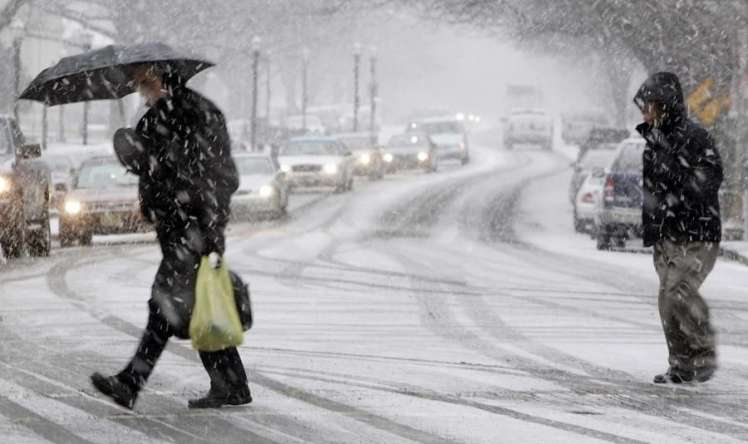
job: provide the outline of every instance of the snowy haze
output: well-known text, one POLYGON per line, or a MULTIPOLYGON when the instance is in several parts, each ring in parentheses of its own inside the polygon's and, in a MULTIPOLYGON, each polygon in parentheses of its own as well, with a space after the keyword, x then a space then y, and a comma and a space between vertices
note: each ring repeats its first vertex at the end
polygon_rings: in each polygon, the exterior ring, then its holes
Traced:
MULTIPOLYGON (((188 410, 188 401, 207 394, 211 381, 190 341, 171 339, 131 410, 120 406, 92 386, 90 374, 115 375, 130 361, 148 320, 148 300, 163 255, 151 224, 137 233, 121 221, 140 216, 134 181, 113 193, 107 178, 125 177, 115 162, 110 173, 96 174, 96 188, 78 194, 68 167, 54 175, 55 203, 48 218, 28 222, 51 247, 49 255, 21 252, 0 262, 0 443, 141 443, 367 443, 511 444, 538 443, 735 443, 748 441, 747 242, 723 241, 721 257, 702 288, 718 338, 719 367, 712 380, 702 384, 654 385, 652 377, 668 369, 668 351, 658 310, 658 281, 649 247, 633 232, 604 246, 596 237, 598 217, 582 222, 577 208, 598 212, 606 180, 584 182, 589 195, 575 191, 581 137, 567 134, 565 111, 596 109, 627 131, 642 120, 630 100, 653 60, 634 58, 613 23, 634 21, 627 1, 596 1, 338 0, 23 0, 14 15, 55 36, 25 35, 21 48, 24 84, 57 59, 82 51, 68 41, 91 31, 94 47, 157 41, 192 50, 217 63, 188 83, 217 103, 229 121, 233 156, 250 157, 252 37, 259 36, 258 126, 262 128, 269 107, 272 135, 257 131, 258 156, 285 145, 295 128, 282 128, 284 117, 301 113, 303 49, 308 49, 308 108, 340 105, 344 113, 353 110, 353 43, 361 43, 361 109, 369 108, 370 56, 376 54, 381 144, 403 131, 414 111, 442 109, 450 120, 459 112, 483 117, 463 134, 454 121, 415 148, 370 146, 368 134, 349 155, 324 141, 325 153, 279 157, 277 164, 264 157, 265 170, 244 172, 239 192, 232 194, 232 217, 226 230, 226 264, 250 285, 255 324, 237 349, 247 373, 253 402, 219 409, 188 410), (509 115, 508 85, 534 86, 544 99, 534 105, 548 112, 509 115), (541 29, 528 28, 505 12, 495 6, 511 5, 534 18, 541 29), (71 231, 65 217, 92 228, 89 237, 71 231), (94 217, 75 216, 88 211, 102 211, 94 217)), ((146 108, 134 93, 125 99, 127 115, 120 118, 116 101, 103 100, 89 105, 88 144, 82 144, 84 107, 81 103, 47 108, 48 143, 41 159, 51 166, 57 156, 79 164, 93 156, 113 156, 112 133, 118 127, 135 124, 146 108)), ((647 5, 664 13, 693 7, 692 24, 709 11, 740 3, 661 0, 647 5)), ((42 141, 43 106, 24 102, 19 110, 20 125, 28 141, 42 141)), ((1 175, 12 173, 13 157, 0 158, 1 175)), ((7 54, 13 37, 7 27, 2 32, 7 54)), ((0 219, 0 233, 20 225, 0 219)), ((624 214, 639 222, 639 207, 624 214)), ((17 4, 0 0, 0 8, 17 4)))

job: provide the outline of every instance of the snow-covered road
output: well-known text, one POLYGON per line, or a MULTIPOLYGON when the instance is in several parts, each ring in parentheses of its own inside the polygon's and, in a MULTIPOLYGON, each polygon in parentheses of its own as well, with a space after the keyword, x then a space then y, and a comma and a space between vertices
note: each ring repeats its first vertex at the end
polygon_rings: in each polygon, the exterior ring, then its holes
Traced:
POLYGON ((406 174, 371 183, 358 181, 356 192, 310 197, 295 206, 286 222, 232 225, 228 253, 229 265, 250 281, 257 320, 240 351, 248 369, 255 402, 248 407, 206 411, 187 411, 186 400, 208 389, 208 378, 188 342, 172 342, 133 412, 116 407, 96 394, 87 380, 92 371, 117 372, 131 355, 146 319, 146 299, 160 257, 155 244, 123 244, 57 251, 47 260, 11 262, 0 271, 0 348, 0 434, 5 442, 281 442, 445 442, 505 443, 566 442, 736 442, 748 438, 748 419, 744 407, 748 398, 748 303, 743 296, 748 283, 744 267, 721 260, 704 287, 720 337, 720 371, 712 382, 696 387, 663 387, 650 384, 652 375, 666 368, 665 349, 656 310, 656 278, 649 255, 635 252, 597 252, 590 238, 573 233, 567 197, 568 160, 557 153, 476 148, 469 167, 448 166, 435 175, 406 174))

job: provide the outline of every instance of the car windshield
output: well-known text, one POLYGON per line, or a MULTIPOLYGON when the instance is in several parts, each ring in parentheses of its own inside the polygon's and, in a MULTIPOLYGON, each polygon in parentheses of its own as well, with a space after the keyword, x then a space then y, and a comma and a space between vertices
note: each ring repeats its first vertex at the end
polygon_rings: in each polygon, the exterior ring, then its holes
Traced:
POLYGON ((642 170, 642 156, 644 147, 644 143, 626 143, 623 147, 613 166, 613 170, 617 172, 628 173, 634 173, 641 174, 642 170))
POLYGON ((408 126, 410 131, 416 130, 425 132, 429 134, 461 133, 462 129, 459 123, 452 121, 437 121, 435 122, 413 122, 408 126))
POLYGON ((587 152, 580 162, 581 166, 585 169, 604 168, 608 166, 615 156, 616 152, 611 149, 601 149, 587 152))
POLYGON ((99 189, 117 187, 125 187, 136 186, 138 183, 138 177, 128 172, 118 163, 115 161, 103 163, 99 162, 85 163, 82 166, 78 176, 76 188, 83 189, 99 189))
POLYGON ((274 173, 274 169, 270 159, 257 157, 238 157, 234 159, 240 175, 271 175, 274 173))
POLYGON ((367 138, 340 138, 339 140, 351 150, 365 150, 370 148, 370 140, 367 138))
POLYGON ((65 157, 47 157, 46 162, 51 171, 55 172, 64 173, 69 173, 73 168, 72 162, 69 158, 65 157))
POLYGON ((317 141, 311 140, 309 141, 297 141, 291 142, 280 150, 279 155, 284 156, 318 155, 323 156, 335 156, 340 155, 340 151, 339 147, 335 142, 327 141, 317 141))
POLYGON ((426 138, 422 136, 410 134, 404 134, 400 135, 396 135, 391 137, 388 142, 388 147, 392 148, 403 147, 420 147, 426 145, 426 138))

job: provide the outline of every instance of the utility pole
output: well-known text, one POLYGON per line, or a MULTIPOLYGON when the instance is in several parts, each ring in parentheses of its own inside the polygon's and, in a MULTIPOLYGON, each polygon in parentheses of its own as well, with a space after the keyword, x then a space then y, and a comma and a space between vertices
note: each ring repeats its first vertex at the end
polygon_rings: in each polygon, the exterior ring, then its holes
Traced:
POLYGON ((13 111, 14 118, 20 128, 19 111, 17 96, 20 94, 20 81, 22 65, 21 64, 21 45, 22 41, 20 36, 15 36, 12 43, 13 55, 13 72, 14 70, 13 87, 14 94, 13 111))
POLYGON ((359 89, 360 68, 361 50, 361 46, 359 43, 355 43, 353 48, 354 62, 354 86, 353 121, 353 132, 358 132, 358 112, 360 104, 359 89))
POLYGON ((252 40, 252 52, 253 56, 252 63, 252 91, 251 114, 251 126, 250 145, 253 152, 257 151, 257 120, 258 116, 257 112, 258 104, 258 76, 260 52, 260 38, 256 35, 252 40))
POLYGON ((266 73, 265 84, 266 92, 265 113, 265 117, 268 128, 270 125, 270 115, 271 93, 271 51, 267 49, 266 54, 266 73))
POLYGON ((378 137, 376 127, 376 111, 377 85, 376 68, 377 56, 376 47, 372 46, 370 60, 370 120, 369 125, 370 137, 372 146, 376 145, 378 141, 378 137))
POLYGON ((302 127, 305 134, 307 131, 307 118, 308 96, 308 73, 309 53, 309 49, 305 47, 302 51, 302 95, 301 99, 302 117, 302 127))
MULTIPOLYGON (((81 130, 82 142, 83 146, 88 145, 88 137, 89 117, 90 103, 87 101, 83 101, 83 114, 81 130)), ((84 53, 85 53, 91 50, 93 37, 90 33, 82 33, 79 38, 81 42, 80 47, 84 53)))

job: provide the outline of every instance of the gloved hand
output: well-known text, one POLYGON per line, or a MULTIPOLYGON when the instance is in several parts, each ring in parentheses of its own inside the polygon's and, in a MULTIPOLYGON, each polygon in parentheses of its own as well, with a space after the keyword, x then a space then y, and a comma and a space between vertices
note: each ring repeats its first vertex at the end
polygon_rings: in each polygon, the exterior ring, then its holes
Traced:
POLYGON ((222 260, 221 256, 216 252, 211 252, 208 256, 208 260, 210 265, 213 269, 217 269, 221 266, 222 260))

